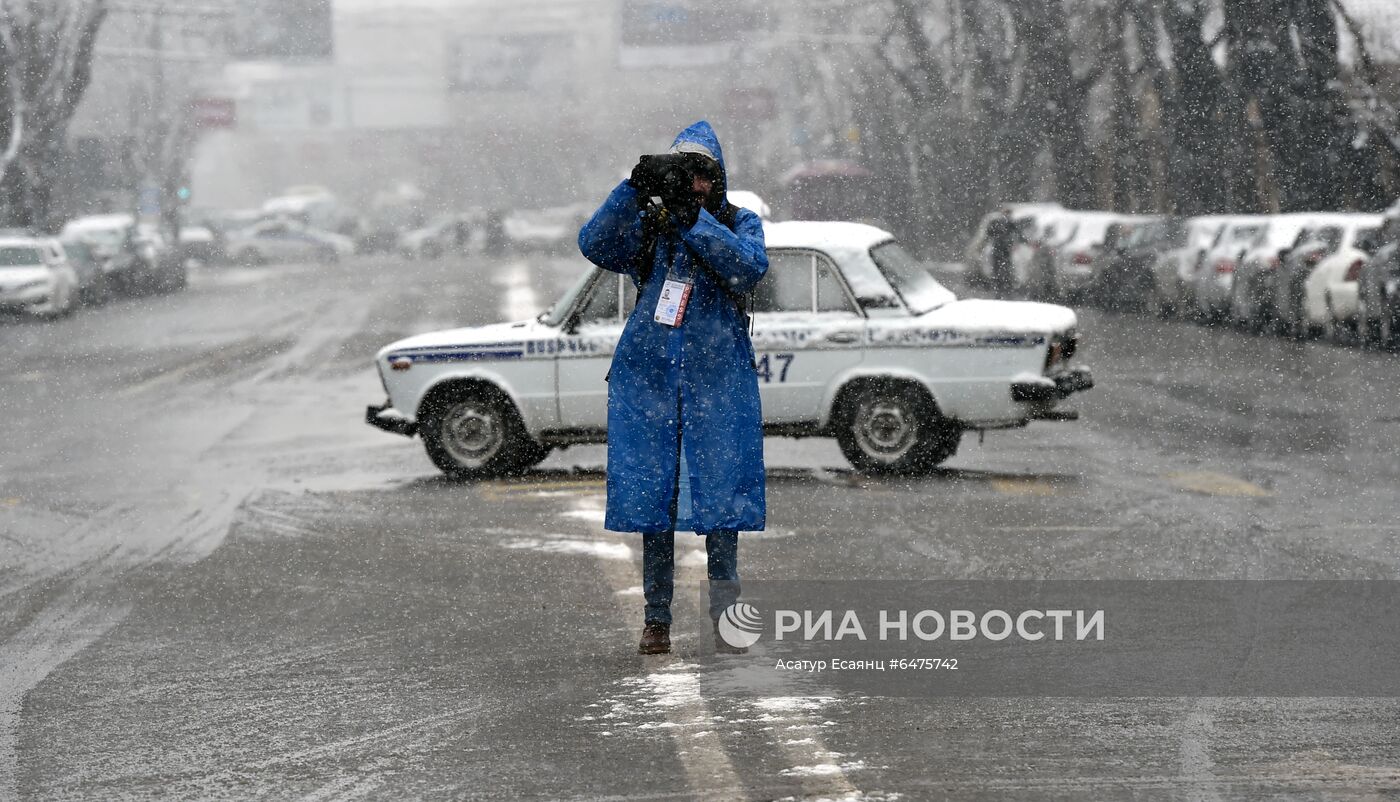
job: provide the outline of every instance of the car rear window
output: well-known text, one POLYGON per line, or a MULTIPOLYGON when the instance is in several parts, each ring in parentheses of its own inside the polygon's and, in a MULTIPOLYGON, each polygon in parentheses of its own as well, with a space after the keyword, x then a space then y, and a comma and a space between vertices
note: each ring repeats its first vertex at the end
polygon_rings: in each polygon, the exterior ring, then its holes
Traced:
POLYGON ((0 268, 9 267, 30 267, 45 264, 42 255, 37 248, 24 246, 0 246, 0 268))

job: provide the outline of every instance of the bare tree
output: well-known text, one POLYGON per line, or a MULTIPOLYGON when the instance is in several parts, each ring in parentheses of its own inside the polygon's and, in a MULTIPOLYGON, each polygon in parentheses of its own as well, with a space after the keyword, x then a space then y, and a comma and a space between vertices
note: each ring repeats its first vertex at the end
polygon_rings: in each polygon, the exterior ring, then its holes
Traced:
POLYGON ((67 126, 91 78, 91 63, 96 36, 106 12, 104 0, 0 0, 0 133, 4 148, 0 155, 0 200, 6 217, 12 224, 49 228, 58 221, 51 219, 54 183, 66 143, 67 126))

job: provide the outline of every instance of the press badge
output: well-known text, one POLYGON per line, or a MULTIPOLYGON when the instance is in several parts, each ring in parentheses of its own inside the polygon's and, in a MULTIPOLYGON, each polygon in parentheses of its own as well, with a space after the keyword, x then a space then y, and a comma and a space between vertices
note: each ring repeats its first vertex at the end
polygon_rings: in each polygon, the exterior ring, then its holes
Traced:
POLYGON ((663 285, 654 316, 656 322, 669 326, 676 327, 681 325, 688 300, 692 290, 692 283, 667 278, 663 285))

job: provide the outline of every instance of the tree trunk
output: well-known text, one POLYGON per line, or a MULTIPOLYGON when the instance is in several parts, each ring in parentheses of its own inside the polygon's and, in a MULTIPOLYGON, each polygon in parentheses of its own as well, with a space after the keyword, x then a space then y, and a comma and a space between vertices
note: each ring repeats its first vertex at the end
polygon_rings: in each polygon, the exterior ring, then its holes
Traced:
POLYGON ((1230 129, 1225 127, 1227 116, 1220 101, 1226 96, 1226 89, 1202 34, 1207 11, 1203 3, 1165 2, 1162 8, 1162 20, 1170 45, 1174 77, 1174 92, 1164 98, 1163 116, 1170 133, 1169 140, 1170 182, 1177 213, 1189 216, 1230 211, 1228 185, 1231 175, 1241 167, 1231 156, 1230 129))
POLYGON ((1048 143, 1053 162, 1059 200, 1069 208, 1086 208, 1094 205, 1092 174, 1094 162, 1087 142, 1086 127, 1087 86, 1075 77, 1070 62, 1071 43, 1068 36, 1069 24, 1060 0, 1022 0, 1018 7, 1017 22, 1018 37, 1027 47, 1027 93, 1035 104, 1040 138, 1048 143))

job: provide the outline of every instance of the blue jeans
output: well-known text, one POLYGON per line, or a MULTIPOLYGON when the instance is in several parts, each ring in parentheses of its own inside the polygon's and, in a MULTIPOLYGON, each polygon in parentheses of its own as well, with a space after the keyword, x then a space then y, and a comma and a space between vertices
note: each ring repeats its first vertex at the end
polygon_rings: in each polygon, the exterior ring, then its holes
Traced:
MULTIPOLYGON (((645 621, 670 624, 672 619, 670 609, 674 588, 674 531, 643 534, 643 588, 646 601, 645 621)), ((717 620, 727 607, 735 602, 739 595, 739 577, 737 571, 738 532, 733 531, 705 533, 709 587, 709 612, 711 620, 717 620)))

